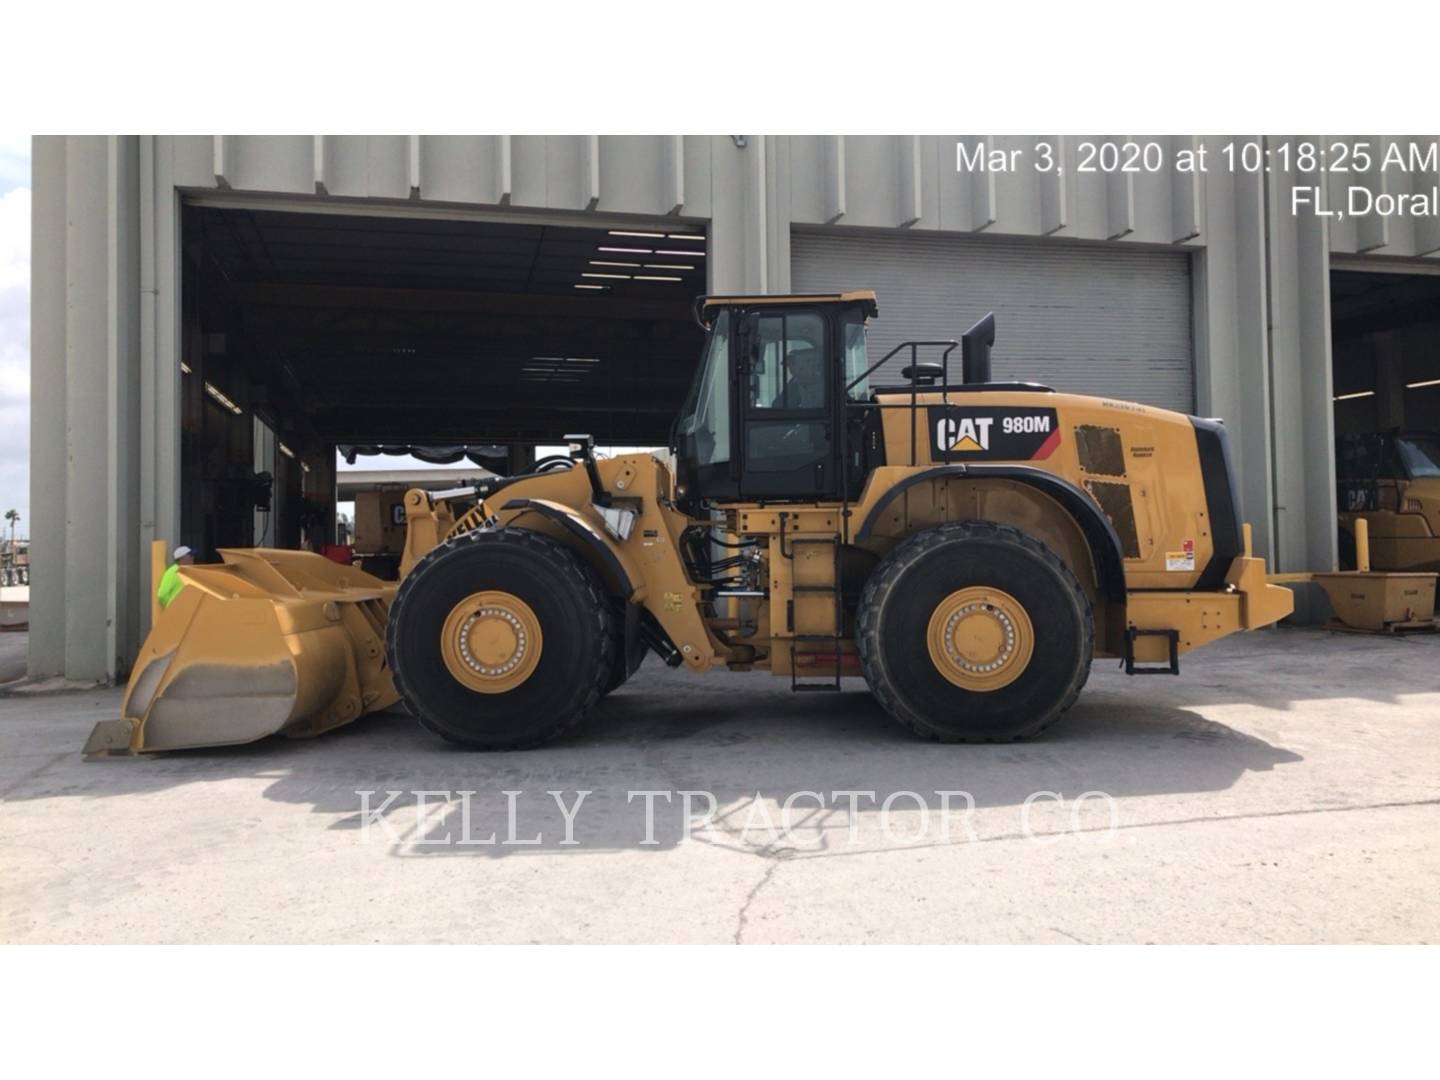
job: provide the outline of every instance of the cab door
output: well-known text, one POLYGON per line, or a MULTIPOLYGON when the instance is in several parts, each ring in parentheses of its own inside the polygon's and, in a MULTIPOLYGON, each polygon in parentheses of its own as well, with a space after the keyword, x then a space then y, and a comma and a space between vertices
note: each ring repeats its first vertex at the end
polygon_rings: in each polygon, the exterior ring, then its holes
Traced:
POLYGON ((764 500, 812 500, 839 497, 836 415, 836 366, 829 318, 814 308, 760 307, 745 313, 742 322, 737 363, 741 456, 740 490, 742 497, 764 500))

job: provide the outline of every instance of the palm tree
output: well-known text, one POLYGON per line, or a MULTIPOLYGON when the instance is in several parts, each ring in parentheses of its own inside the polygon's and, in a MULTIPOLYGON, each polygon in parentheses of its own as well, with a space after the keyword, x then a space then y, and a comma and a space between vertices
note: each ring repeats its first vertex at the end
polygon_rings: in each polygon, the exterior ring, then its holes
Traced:
POLYGON ((20 518, 18 511, 12 508, 5 513, 5 520, 10 523, 10 539, 5 551, 5 558, 8 564, 4 567, 3 576, 0 581, 7 585, 18 583, 18 576, 17 557, 14 537, 16 525, 20 518))

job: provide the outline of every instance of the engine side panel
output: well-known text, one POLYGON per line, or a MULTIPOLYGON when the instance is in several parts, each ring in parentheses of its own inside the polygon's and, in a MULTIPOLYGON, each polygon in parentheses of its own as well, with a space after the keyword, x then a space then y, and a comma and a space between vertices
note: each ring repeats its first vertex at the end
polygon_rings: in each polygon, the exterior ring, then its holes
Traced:
POLYGON ((1128 589, 1190 589, 1219 587, 1238 548, 1238 530, 1223 457, 1202 456, 1202 440, 1218 441, 1219 436, 1201 431, 1190 417, 1141 404, 1072 395, 996 391, 943 395, 933 392, 920 394, 912 411, 909 395, 880 395, 887 465, 871 474, 856 508, 859 521, 885 498, 887 491, 918 467, 1016 464, 1045 471, 1084 491, 1101 510, 1120 543, 1128 589))

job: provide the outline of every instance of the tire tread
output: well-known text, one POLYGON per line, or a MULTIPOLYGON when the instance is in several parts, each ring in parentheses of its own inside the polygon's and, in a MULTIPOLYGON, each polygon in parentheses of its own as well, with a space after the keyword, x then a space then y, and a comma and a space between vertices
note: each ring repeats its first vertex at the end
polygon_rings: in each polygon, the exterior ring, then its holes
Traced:
POLYGON ((421 725, 448 740, 468 747, 499 751, 529 749, 554 740, 582 723, 604 694, 611 675, 615 637, 611 604, 597 573, 561 543, 528 529, 506 527, 497 529, 471 531, 443 542, 423 557, 402 580, 391 605, 386 630, 386 656, 398 694, 421 725), (470 740, 432 724, 412 701, 406 675, 396 646, 398 615, 412 589, 428 568, 457 550, 472 545, 494 543, 514 544, 533 551, 558 570, 580 594, 586 598, 599 619, 598 631, 602 645, 596 667, 584 676, 585 693, 569 708, 532 736, 501 742, 470 740))
POLYGON ((867 684, 886 712, 914 734, 938 742, 969 743, 1008 743, 1034 738, 1055 724, 1073 706, 1088 678, 1094 651, 1093 605, 1066 563, 1047 545, 1011 525, 988 521, 973 520, 947 523, 920 531, 905 539, 888 554, 867 581, 862 592, 856 622, 856 642, 867 684), (1072 593, 1082 615, 1082 649, 1084 658, 1060 703, 1021 731, 1008 735, 977 737, 939 731, 911 710, 899 697, 884 665, 879 630, 886 597, 906 571, 944 545, 962 540, 983 538, 1017 545, 1048 563, 1072 593))

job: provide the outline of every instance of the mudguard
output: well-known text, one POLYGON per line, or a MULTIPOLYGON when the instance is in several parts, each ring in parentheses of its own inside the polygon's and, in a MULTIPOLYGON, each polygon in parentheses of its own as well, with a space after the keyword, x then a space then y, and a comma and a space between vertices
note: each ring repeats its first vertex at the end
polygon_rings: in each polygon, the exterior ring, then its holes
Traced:
POLYGON ((515 515, 508 519, 513 522, 525 512, 534 512, 562 527, 586 552, 588 561, 600 571, 614 592, 620 599, 628 601, 635 597, 637 575, 628 556, 594 524, 568 507, 548 500, 527 498, 507 500, 502 509, 515 515))

